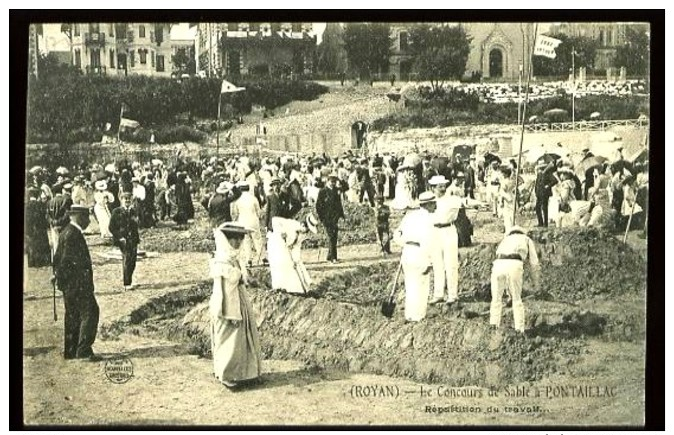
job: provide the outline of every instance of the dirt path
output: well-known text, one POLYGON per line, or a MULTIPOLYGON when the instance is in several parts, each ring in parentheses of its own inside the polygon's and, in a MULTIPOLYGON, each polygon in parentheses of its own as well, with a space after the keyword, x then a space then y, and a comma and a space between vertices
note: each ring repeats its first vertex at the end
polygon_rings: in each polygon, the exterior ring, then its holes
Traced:
MULTIPOLYGON (((411 381, 367 374, 342 373, 313 369, 295 361, 263 361, 263 383, 255 388, 235 393, 228 391, 212 378, 211 361, 191 355, 185 345, 123 333, 117 340, 96 340, 95 351, 107 359, 126 355, 132 361, 134 377, 126 384, 114 384, 105 377, 105 362, 95 363, 62 360, 63 304, 57 299, 59 322, 53 322, 49 269, 27 269, 24 287, 24 419, 27 424, 113 424, 252 425, 267 424, 398 425, 405 424, 444 425, 599 424, 603 425, 638 424, 643 420, 643 348, 640 344, 621 342, 592 342, 578 364, 564 374, 538 382, 536 391, 545 391, 546 386, 573 385, 609 386, 617 393, 612 398, 540 399, 508 397, 502 390, 498 397, 488 397, 487 389, 417 384, 411 381), (479 390, 482 397, 452 397, 443 394, 468 394, 479 390), (521 411, 505 411, 505 406, 524 406, 521 411), (486 412, 489 406, 499 406, 500 412, 486 412), (432 390, 431 396, 422 396, 421 389, 432 390), (398 396, 382 396, 386 392, 397 392, 398 396), (472 411, 452 407, 471 406, 472 411)), ((97 296, 101 310, 101 325, 123 318, 150 298, 205 279, 208 253, 171 253, 140 261, 135 275, 140 289, 130 292, 121 291, 121 262, 105 260, 99 254, 111 248, 98 245, 91 247, 97 296)), ((339 248, 340 264, 316 262, 317 250, 304 250, 303 256, 315 282, 324 279, 332 273, 382 259, 374 245, 339 248)), ((396 254, 385 261, 397 261, 396 254)))

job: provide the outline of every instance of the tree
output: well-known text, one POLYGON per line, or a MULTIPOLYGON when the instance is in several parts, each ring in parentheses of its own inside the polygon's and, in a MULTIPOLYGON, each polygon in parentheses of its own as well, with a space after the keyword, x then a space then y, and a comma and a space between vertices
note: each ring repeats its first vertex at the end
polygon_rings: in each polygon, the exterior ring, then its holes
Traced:
POLYGON ((460 79, 465 72, 472 38, 467 35, 463 28, 456 26, 449 27, 445 26, 432 26, 424 24, 413 27, 410 33, 410 47, 419 76, 423 80, 429 80, 434 91, 441 87, 445 80, 460 79))
POLYGON ((643 75, 648 74, 648 69, 650 50, 649 37, 645 30, 636 30, 627 26, 625 38, 625 44, 617 48, 615 63, 617 67, 625 67, 629 74, 643 75))
POLYGON ((392 39, 390 35, 390 28, 388 24, 380 23, 350 23, 346 25, 344 36, 344 44, 349 64, 351 70, 357 72, 361 79, 366 79, 370 78, 372 73, 387 70, 388 63, 391 49, 392 39))
POLYGON ((327 23, 323 36, 322 41, 317 50, 317 70, 323 73, 339 73, 345 71, 347 67, 346 52, 344 46, 344 29, 340 23, 327 23))
POLYGON ((572 68, 572 50, 575 50, 576 55, 575 60, 575 68, 585 67, 590 70, 594 69, 596 51, 599 45, 597 41, 591 38, 579 36, 570 36, 561 33, 550 35, 550 36, 563 42, 555 49, 556 57, 552 59, 540 56, 534 56, 533 63, 535 75, 544 76, 562 76, 567 77, 572 68))
POLYGON ((183 49, 178 49, 172 57, 173 70, 179 76, 183 74, 193 74, 195 71, 195 63, 189 54, 187 48, 183 49))

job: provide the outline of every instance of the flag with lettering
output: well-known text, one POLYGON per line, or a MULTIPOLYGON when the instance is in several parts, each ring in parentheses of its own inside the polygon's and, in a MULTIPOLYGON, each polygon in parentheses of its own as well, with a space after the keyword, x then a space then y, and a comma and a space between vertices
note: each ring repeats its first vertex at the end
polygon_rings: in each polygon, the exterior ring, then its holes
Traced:
POLYGON ((228 93, 237 92, 245 90, 245 87, 238 87, 231 83, 225 80, 223 80, 221 88, 221 93, 228 93))
POLYGON ((534 50, 534 55, 546 57, 552 59, 556 58, 556 53, 555 49, 563 42, 561 40, 553 38, 543 35, 538 35, 536 39, 534 50))

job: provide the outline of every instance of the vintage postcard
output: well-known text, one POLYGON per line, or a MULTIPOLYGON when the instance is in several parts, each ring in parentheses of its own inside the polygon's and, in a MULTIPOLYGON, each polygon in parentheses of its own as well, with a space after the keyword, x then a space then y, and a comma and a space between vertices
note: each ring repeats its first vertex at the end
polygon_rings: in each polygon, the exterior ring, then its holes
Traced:
POLYGON ((114 22, 103 16, 86 22, 34 22, 29 25, 23 283, 23 424, 27 426, 509 426, 642 427, 646 420, 646 314, 650 144, 651 118, 651 25, 648 20, 591 22, 361 21, 114 22))

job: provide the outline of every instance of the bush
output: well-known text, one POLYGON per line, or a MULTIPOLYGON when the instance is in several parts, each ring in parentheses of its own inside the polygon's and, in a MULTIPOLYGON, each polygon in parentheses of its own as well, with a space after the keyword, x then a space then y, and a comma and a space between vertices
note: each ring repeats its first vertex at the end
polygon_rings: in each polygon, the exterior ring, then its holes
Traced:
MULTIPOLYGON (((121 103, 128 105, 123 117, 138 121, 144 127, 159 131, 164 126, 174 126, 196 118, 216 120, 221 80, 216 78, 178 80, 138 76, 123 78, 99 77, 70 74, 61 76, 52 76, 30 81, 28 92, 27 137, 28 142, 67 142, 77 139, 89 140, 86 135, 98 136, 106 123, 111 123, 115 131, 119 123, 121 103), (87 135, 74 131, 88 131, 87 135)), ((267 77, 257 81, 252 79, 237 81, 237 85, 246 87, 247 91, 222 95, 222 105, 230 106, 233 113, 250 113, 253 103, 272 109, 295 100, 312 100, 329 90, 325 87, 311 82, 280 80, 271 80, 267 77)), ((178 135, 186 135, 192 140, 198 136, 184 128, 178 135)), ((141 131, 139 139, 130 134, 130 140, 141 140, 147 135, 141 131)))
MULTIPOLYGON (((476 106, 473 95, 454 92, 433 92, 423 89, 417 94, 413 94, 411 99, 406 102, 407 111, 392 113, 371 123, 374 130, 381 131, 394 127, 399 128, 425 128, 488 124, 513 124, 517 122, 517 102, 500 104, 479 102, 476 106)), ((603 119, 637 119, 640 113, 649 113, 648 99, 631 96, 594 95, 575 99, 575 120, 588 120, 592 112, 600 112, 603 119)), ((561 94, 551 98, 530 101, 527 108, 527 117, 535 115, 542 116, 545 111, 558 108, 566 110, 568 114, 566 121, 570 121, 572 106, 571 95, 561 94)))

